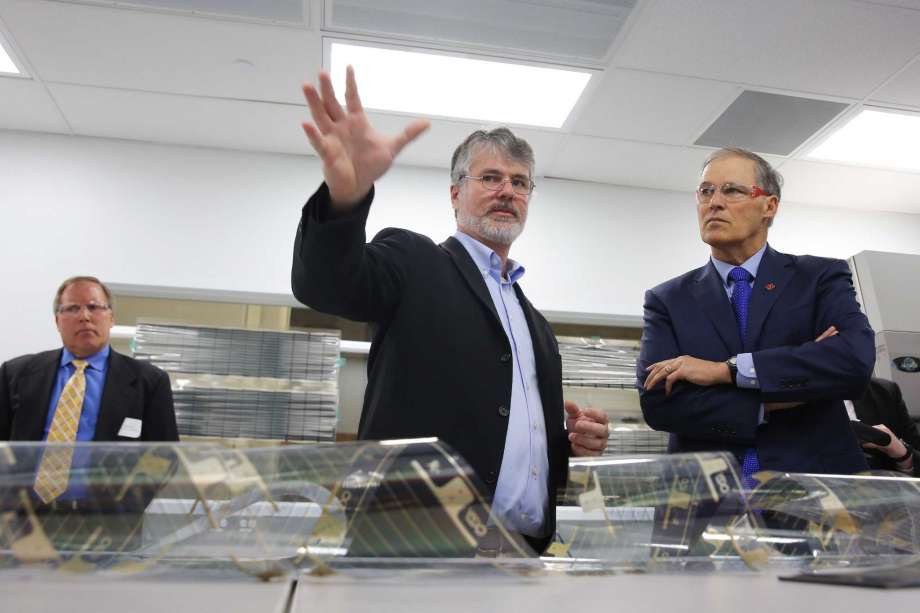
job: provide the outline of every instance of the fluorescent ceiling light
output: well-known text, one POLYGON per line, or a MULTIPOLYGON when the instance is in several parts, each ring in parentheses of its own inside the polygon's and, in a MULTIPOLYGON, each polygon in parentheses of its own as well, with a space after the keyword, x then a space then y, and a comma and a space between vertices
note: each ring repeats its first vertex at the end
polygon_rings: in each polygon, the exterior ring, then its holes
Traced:
POLYGON ((0 73, 11 74, 20 74, 20 71, 15 64, 6 49, 6 44, 1 33, 0 36, 0 73))
POLYGON ((916 145, 920 140, 920 115, 874 109, 864 109, 808 154, 807 158, 903 170, 920 171, 920 154, 916 145))
POLYGON ((353 45, 333 42, 331 46, 330 72, 339 96, 343 96, 346 65, 354 66, 362 103, 368 109, 476 120, 485 122, 517 124, 556 128, 561 127, 590 79, 591 73, 411 51, 353 45))

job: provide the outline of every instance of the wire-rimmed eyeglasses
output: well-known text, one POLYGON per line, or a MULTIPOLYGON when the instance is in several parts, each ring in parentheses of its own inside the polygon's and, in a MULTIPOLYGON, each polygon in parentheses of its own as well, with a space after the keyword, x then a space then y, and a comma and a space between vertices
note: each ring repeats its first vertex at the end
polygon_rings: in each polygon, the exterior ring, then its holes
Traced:
POLYGON ((461 175, 459 180, 470 179, 478 181, 486 189, 493 191, 501 191, 506 183, 510 183, 512 189, 516 194, 526 196, 530 195, 533 191, 535 187, 535 183, 531 179, 524 177, 513 177, 506 179, 500 175, 494 174, 485 174, 481 176, 461 175))
POLYGON ((111 309, 111 306, 107 304, 102 304, 90 303, 85 305, 75 304, 60 305, 56 312, 61 315, 73 317, 78 316, 83 310, 85 308, 90 316, 99 315, 111 309))

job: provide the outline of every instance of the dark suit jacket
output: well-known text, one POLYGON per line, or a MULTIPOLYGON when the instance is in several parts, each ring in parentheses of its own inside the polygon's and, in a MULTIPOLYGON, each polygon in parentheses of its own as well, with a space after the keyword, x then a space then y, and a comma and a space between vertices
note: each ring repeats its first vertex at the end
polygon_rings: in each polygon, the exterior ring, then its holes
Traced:
POLYGON ((848 267, 845 261, 780 253, 767 246, 750 299, 746 344, 742 346, 732 308, 719 275, 712 262, 647 291, 644 308, 645 325, 636 376, 641 387, 646 377, 646 367, 658 361, 684 355, 720 362, 740 353, 752 352, 760 390, 743 389, 731 385, 699 386, 682 381, 665 397, 663 384, 648 392, 640 387, 640 401, 645 418, 651 427, 671 433, 669 451, 730 450, 740 459, 747 447, 756 446, 762 469, 793 472, 852 473, 868 468, 850 427, 842 399, 862 396, 875 360, 874 335, 856 300, 848 267), (805 406, 770 413, 766 424, 758 427, 758 415, 761 402, 805 401, 805 406), (812 341, 831 324, 837 327, 839 334, 818 344, 812 341))
MULTIPOLYGON (((365 224, 374 192, 347 217, 325 220, 330 200, 324 184, 305 205, 294 248, 292 275, 293 292, 300 301, 317 310, 373 324, 374 335, 368 360, 368 381, 359 428, 359 439, 378 439, 437 436, 463 455, 493 495, 504 451, 512 386, 511 348, 480 272, 461 243, 451 237, 439 246, 423 235, 399 229, 385 229, 366 245, 365 224)), ((561 360, 554 334, 545 319, 529 302, 518 285, 514 286, 532 337, 549 450, 547 536, 555 528, 555 491, 566 482, 569 445, 563 425, 561 360)))
MULTIPOLYGON (((179 441, 169 377, 165 372, 148 363, 139 361, 111 350, 93 441, 179 441), (141 436, 136 439, 117 436, 123 422, 128 417, 142 421, 141 436)), ((61 357, 62 349, 17 357, 0 366, 0 441, 41 441, 50 406, 51 396, 61 357)))
MULTIPOLYGON (((871 425, 885 424, 897 436, 910 446, 913 452, 913 476, 920 476, 920 432, 910 416, 898 385, 892 381, 878 378, 872 378, 864 395, 860 399, 852 401, 857 418, 864 423, 871 425)), ((870 453, 869 464, 873 469, 897 470, 896 462, 886 455, 874 450, 866 450, 870 453)))

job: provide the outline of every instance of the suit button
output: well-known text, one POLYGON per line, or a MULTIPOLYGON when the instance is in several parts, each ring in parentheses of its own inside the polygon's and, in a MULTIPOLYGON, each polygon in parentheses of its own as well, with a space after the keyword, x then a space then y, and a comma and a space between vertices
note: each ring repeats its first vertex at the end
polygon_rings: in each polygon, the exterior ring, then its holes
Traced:
POLYGON ((511 354, 509 353, 504 353, 500 358, 500 362, 507 363, 511 358, 511 354))
POLYGON ((508 417, 510 413, 509 409, 504 405, 500 405, 498 409, 498 414, 503 417, 508 417))

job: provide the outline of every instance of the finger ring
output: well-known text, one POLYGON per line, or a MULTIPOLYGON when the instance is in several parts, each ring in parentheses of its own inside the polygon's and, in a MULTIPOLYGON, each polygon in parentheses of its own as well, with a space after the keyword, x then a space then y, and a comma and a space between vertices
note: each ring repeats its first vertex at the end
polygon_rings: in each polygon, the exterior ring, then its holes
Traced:
POLYGON ((670 365, 666 365, 668 366, 665 366, 665 371, 669 373, 672 371, 672 367, 670 365))

